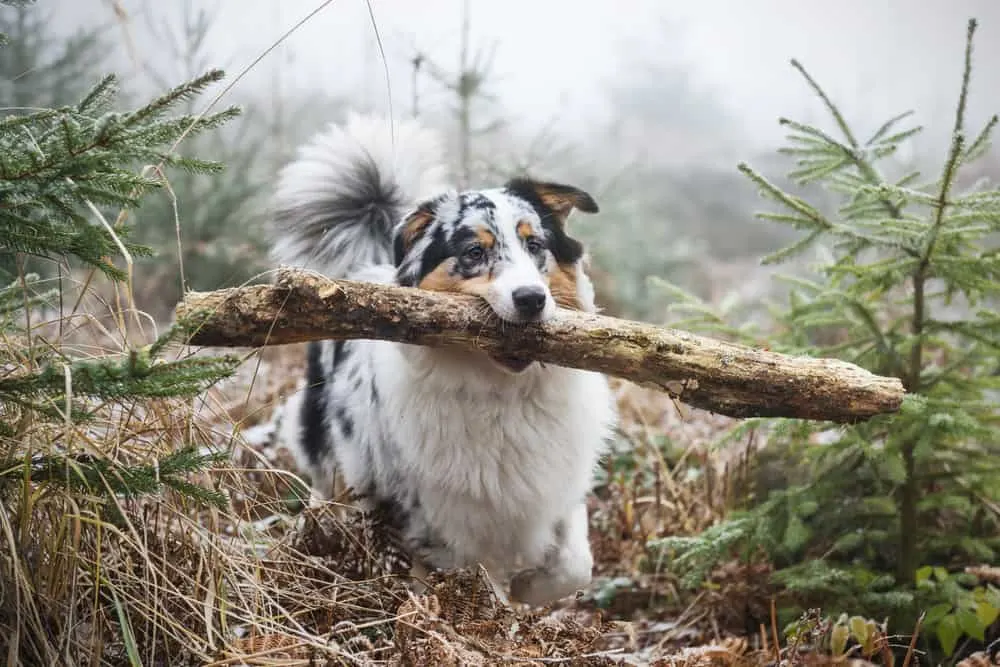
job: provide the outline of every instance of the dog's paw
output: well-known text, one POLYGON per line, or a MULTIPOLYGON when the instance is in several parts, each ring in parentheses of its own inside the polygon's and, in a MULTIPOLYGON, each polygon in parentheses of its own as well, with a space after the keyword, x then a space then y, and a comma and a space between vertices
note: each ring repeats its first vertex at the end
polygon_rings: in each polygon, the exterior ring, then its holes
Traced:
POLYGON ((532 568, 517 572, 510 580, 510 597, 512 601, 518 602, 535 606, 541 606, 549 602, 540 595, 541 581, 546 575, 541 568, 532 568))
POLYGON ((573 596, 580 590, 586 587, 590 580, 589 576, 570 576, 566 573, 557 574, 546 568, 531 568, 519 572, 512 577, 510 585, 511 600, 533 606, 545 606, 567 597, 573 596))

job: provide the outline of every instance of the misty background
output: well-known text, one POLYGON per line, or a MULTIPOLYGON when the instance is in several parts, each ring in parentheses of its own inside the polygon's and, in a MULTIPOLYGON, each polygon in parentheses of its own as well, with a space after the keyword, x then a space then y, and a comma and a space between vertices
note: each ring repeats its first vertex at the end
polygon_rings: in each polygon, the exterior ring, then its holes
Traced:
MULTIPOLYGON (((828 4, 787 0, 671 2, 648 0, 506 0, 332 0, 41 0, 29 9, 0 8, 0 31, 12 36, 12 48, 0 54, 0 90, 13 108, 74 102, 106 72, 122 77, 123 104, 137 104, 212 67, 224 68, 233 86, 218 103, 243 105, 246 114, 223 132, 191 143, 186 152, 227 162, 228 171, 215 177, 168 174, 171 188, 134 213, 140 239, 160 249, 159 257, 145 261, 137 295, 141 307, 165 319, 184 286, 206 290, 257 278, 268 268, 261 231, 274 174, 307 136, 351 110, 371 110, 399 117, 415 113, 448 136, 454 181, 461 186, 490 186, 520 171, 588 188, 603 208, 599 216, 577 216, 571 223, 591 248, 601 303, 613 314, 663 321, 665 296, 648 283, 650 275, 673 281, 714 303, 732 294, 757 302, 775 287, 758 260, 795 237, 793 232, 752 217, 766 205, 735 165, 744 160, 781 185, 793 162, 778 153, 785 135, 777 121, 782 116, 833 129, 821 103, 788 61, 798 59, 838 105, 862 138, 896 114, 912 109, 925 132, 894 158, 900 169, 937 173, 948 141, 959 87, 967 18, 980 19, 969 113, 970 126, 978 127, 1000 108, 1000 4, 986 0, 852 0, 828 4), (275 42, 315 11, 276 47, 275 42)), ((995 153, 982 163, 983 176, 1000 175, 995 153)), ((197 113, 223 89, 219 86, 191 105, 197 113)))

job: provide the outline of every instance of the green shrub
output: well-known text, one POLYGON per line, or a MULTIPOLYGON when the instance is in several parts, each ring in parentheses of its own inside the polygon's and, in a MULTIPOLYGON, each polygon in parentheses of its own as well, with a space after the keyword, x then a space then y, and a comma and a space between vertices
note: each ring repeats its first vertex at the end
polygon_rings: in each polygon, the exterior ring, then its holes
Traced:
POLYGON ((77 631, 81 624, 92 629, 117 613, 124 637, 130 637, 126 607, 135 615, 134 595, 125 603, 119 598, 121 570, 112 572, 107 557, 141 519, 127 513, 144 494, 169 493, 180 502, 217 507, 229 502, 224 495, 189 478, 229 454, 209 448, 185 419, 184 402, 233 372, 241 359, 233 356, 194 356, 166 360, 165 349, 185 329, 180 325, 151 340, 132 344, 135 309, 130 307, 134 258, 150 255, 150 248, 136 243, 126 217, 109 213, 137 207, 150 192, 162 186, 162 180, 140 166, 150 164, 202 173, 216 173, 222 165, 177 154, 174 150, 182 138, 215 129, 237 114, 236 108, 199 116, 170 114, 177 105, 223 77, 214 70, 132 111, 115 112, 116 78, 104 77, 78 104, 0 118, 0 255, 14 258, 18 276, 0 285, 0 580, 0 650, 12 664, 57 664, 76 651, 100 650, 101 640, 77 631), (99 313, 79 312, 79 303, 94 283, 107 281, 125 298, 109 309, 114 333, 98 324, 94 336, 82 335, 80 322, 99 322, 99 313), (23 270, 26 256, 44 257, 61 271, 69 261, 91 274, 81 287, 69 280, 47 281, 23 270))
MULTIPOLYGON (((965 565, 1000 561, 1000 412, 998 404, 1000 353, 1000 254, 992 241, 1000 230, 1000 190, 978 183, 965 191, 956 186, 964 169, 988 151, 997 116, 972 135, 965 126, 976 21, 971 21, 951 142, 937 177, 927 180, 917 171, 889 181, 883 174, 882 163, 922 129, 905 125, 910 113, 893 117, 862 142, 821 88, 797 62, 792 62, 831 114, 833 131, 782 118, 790 145, 782 150, 798 162, 790 176, 801 185, 821 186, 840 198, 836 210, 826 211, 784 191, 747 165, 739 167, 780 210, 758 216, 797 229, 802 239, 765 259, 767 263, 783 262, 812 250, 818 258, 813 276, 790 277, 788 302, 772 306, 774 329, 767 342, 772 349, 798 354, 840 358, 902 380, 909 394, 900 413, 844 427, 790 420, 747 420, 729 435, 735 438, 759 428, 787 474, 785 487, 774 490, 733 520, 694 540, 667 539, 659 543, 694 583, 720 559, 764 553, 776 566, 775 581, 783 586, 790 609, 821 605, 826 612, 892 617, 898 631, 910 631, 918 612, 947 602, 949 609, 931 621, 947 654, 959 635, 982 636, 983 622, 996 617, 996 589, 964 588, 976 601, 980 624, 972 624, 968 603, 940 581, 928 584, 922 565, 944 573, 965 565)), ((674 325, 721 331, 757 344, 761 332, 730 326, 691 296, 677 301, 672 312, 688 316, 674 325)))

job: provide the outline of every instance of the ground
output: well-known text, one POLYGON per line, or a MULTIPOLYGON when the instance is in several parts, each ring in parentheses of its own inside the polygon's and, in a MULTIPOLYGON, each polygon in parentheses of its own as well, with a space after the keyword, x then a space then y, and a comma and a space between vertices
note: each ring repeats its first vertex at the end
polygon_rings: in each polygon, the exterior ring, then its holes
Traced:
POLYGON ((696 595, 679 589, 677 581, 658 564, 656 552, 646 546, 649 538, 698 532, 720 518, 748 472, 747 446, 711 451, 708 445, 733 422, 677 404, 661 393, 613 380, 622 416, 616 451, 609 456, 591 500, 592 545, 596 560, 594 585, 582 596, 542 611, 505 607, 492 598, 480 572, 466 571, 437 575, 433 589, 422 596, 411 593, 381 555, 387 548, 354 512, 304 506, 300 482, 281 470, 297 471, 293 455, 273 439, 272 409, 300 387, 302 348, 269 349, 243 366, 242 374, 213 393, 214 411, 204 411, 217 433, 231 432, 234 423, 238 469, 251 480, 252 494, 233 498, 238 513, 259 532, 276 567, 256 583, 287 599, 286 610, 296 618, 297 631, 275 626, 238 628, 243 637, 220 652, 219 659, 257 665, 284 655, 291 660, 324 659, 335 665, 371 661, 393 664, 491 665, 502 664, 749 664, 774 662, 773 639, 759 630, 769 614, 765 571, 751 571, 736 562, 714 574, 713 586, 696 595))
MULTIPOLYGON (((683 587, 655 546, 655 538, 696 534, 723 518, 759 477, 754 434, 721 447, 714 444, 735 422, 673 402, 665 394, 613 379, 621 416, 620 433, 600 472, 589 504, 596 579, 584 594, 546 609, 511 608, 495 601, 479 570, 435 574, 424 594, 413 594, 399 574, 393 546, 354 510, 330 505, 311 507, 293 455, 275 439, 275 410, 300 388, 304 358, 301 345, 248 351, 236 375, 192 401, 172 399, 100 404, 90 422, 39 422, 18 440, 2 440, 28 462, 50 449, 75 461, 114 461, 118 474, 161 459, 190 443, 221 456, 221 462, 201 473, 182 476, 180 486, 137 494, 110 494, 24 477, 33 466, 10 468, 0 498, 0 650, 11 664, 258 665, 657 665, 761 667, 861 663, 866 656, 887 667, 894 664, 888 649, 905 652, 908 638, 877 636, 865 657, 859 646, 831 658, 831 625, 816 612, 807 613, 800 635, 788 638, 777 621, 767 565, 732 560, 713 571, 706 584, 694 590, 683 587), (219 494, 218 505, 194 502, 184 483, 219 494)), ((64 335, 63 347, 70 354, 114 353, 110 343, 64 335)), ((130 327, 125 320, 109 320, 101 330, 110 338, 130 327)), ((988 658, 980 654, 959 667, 986 667, 988 658)), ((147 339, 152 332, 139 330, 118 340, 147 339)))

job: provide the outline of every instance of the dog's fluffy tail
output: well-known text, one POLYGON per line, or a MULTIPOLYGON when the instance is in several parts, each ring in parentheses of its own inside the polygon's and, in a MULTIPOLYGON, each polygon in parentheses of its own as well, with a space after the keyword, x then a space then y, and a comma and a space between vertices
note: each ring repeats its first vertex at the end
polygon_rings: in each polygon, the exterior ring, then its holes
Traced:
POLYGON ((389 119, 352 114, 343 125, 332 124, 299 149, 297 157, 280 172, 273 204, 271 231, 272 259, 281 264, 320 271, 332 278, 344 278, 368 266, 392 262, 392 230, 407 209, 422 199, 436 195, 447 186, 441 143, 436 134, 412 120, 397 121, 393 132, 389 119))

